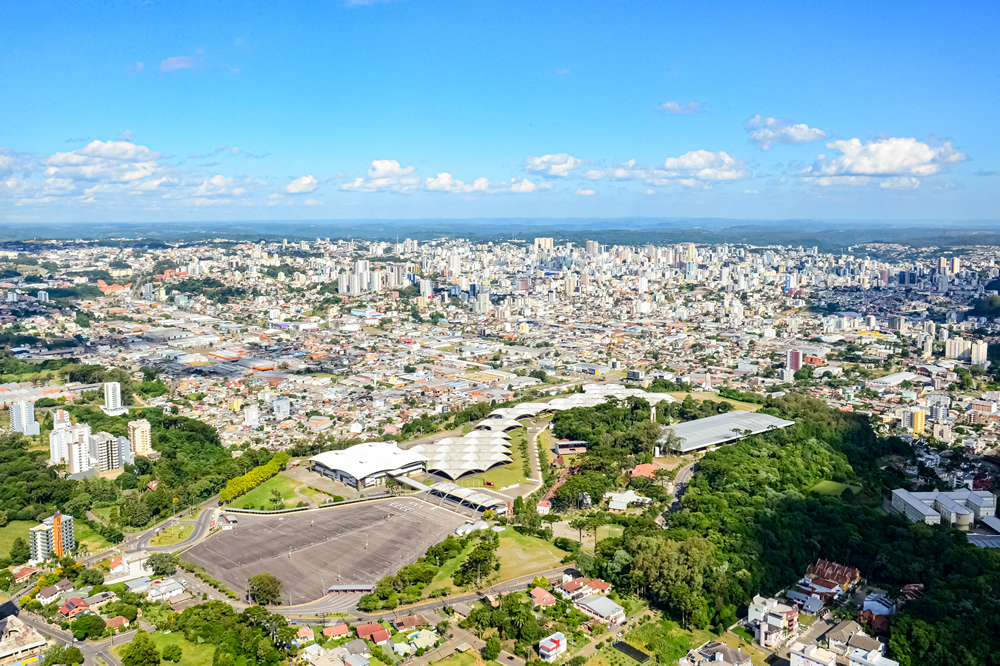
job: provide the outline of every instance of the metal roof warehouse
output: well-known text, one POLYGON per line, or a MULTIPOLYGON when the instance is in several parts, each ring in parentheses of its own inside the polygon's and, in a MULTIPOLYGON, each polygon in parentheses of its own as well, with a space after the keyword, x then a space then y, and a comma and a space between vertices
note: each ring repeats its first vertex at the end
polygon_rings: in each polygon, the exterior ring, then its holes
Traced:
POLYGON ((785 428, 795 423, 769 415, 745 411, 734 411, 728 413, 695 420, 671 426, 674 434, 684 440, 680 445, 680 452, 685 453, 714 446, 742 438, 748 429, 754 435, 772 428, 785 428))

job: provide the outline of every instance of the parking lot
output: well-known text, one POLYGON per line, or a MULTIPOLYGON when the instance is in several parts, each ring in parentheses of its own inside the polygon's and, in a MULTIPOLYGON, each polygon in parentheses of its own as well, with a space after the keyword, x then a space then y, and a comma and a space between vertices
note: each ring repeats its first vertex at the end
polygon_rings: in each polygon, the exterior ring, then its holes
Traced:
POLYGON ((217 534, 186 552, 184 558, 202 567, 242 596, 249 576, 268 571, 281 580, 283 603, 297 604, 320 598, 332 585, 371 584, 422 556, 429 546, 441 540, 464 522, 462 518, 447 510, 414 498, 396 498, 373 502, 277 516, 239 515, 239 524, 231 530, 217 534))

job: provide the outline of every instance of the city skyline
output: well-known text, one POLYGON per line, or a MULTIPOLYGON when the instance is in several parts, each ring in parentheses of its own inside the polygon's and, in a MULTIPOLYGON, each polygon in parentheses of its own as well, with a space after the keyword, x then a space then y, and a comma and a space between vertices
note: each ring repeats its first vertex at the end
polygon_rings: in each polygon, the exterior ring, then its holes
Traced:
POLYGON ((997 100, 990 31, 998 11, 985 3, 973 3, 964 14, 942 14, 928 2, 894 13, 852 2, 818 10, 713 3, 675 8, 649 2, 620 9, 597 4, 484 7, 415 1, 361 2, 350 0, 315 9, 292 5, 240 13, 193 4, 79 9, 65 4, 4 7, 1 20, 19 29, 5 43, 5 126, 0 132, 0 219, 7 221, 98 221, 518 217, 726 217, 750 219, 819 218, 993 218, 997 207, 998 137, 989 114, 997 100))

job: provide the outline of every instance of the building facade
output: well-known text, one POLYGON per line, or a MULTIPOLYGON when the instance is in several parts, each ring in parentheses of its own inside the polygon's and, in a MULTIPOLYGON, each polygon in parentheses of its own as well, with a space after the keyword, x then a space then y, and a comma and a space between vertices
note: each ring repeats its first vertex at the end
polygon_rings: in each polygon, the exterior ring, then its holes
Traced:
POLYGON ((75 547, 75 533, 73 516, 57 513, 46 519, 39 525, 29 530, 29 544, 32 562, 41 562, 53 555, 61 557, 71 554, 75 547))

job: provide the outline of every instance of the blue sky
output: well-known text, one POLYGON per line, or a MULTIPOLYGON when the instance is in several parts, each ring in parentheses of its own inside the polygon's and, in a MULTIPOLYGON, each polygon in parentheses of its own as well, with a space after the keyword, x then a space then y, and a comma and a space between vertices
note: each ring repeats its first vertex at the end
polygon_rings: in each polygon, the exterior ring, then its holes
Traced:
POLYGON ((313 3, 109 2, 100 7, 58 2, 0 4, 0 220, 109 221, 383 218, 694 216, 746 218, 997 218, 1000 187, 1000 61, 996 39, 1000 5, 973 1, 953 10, 938 2, 725 2, 458 2, 333 0, 313 3))

